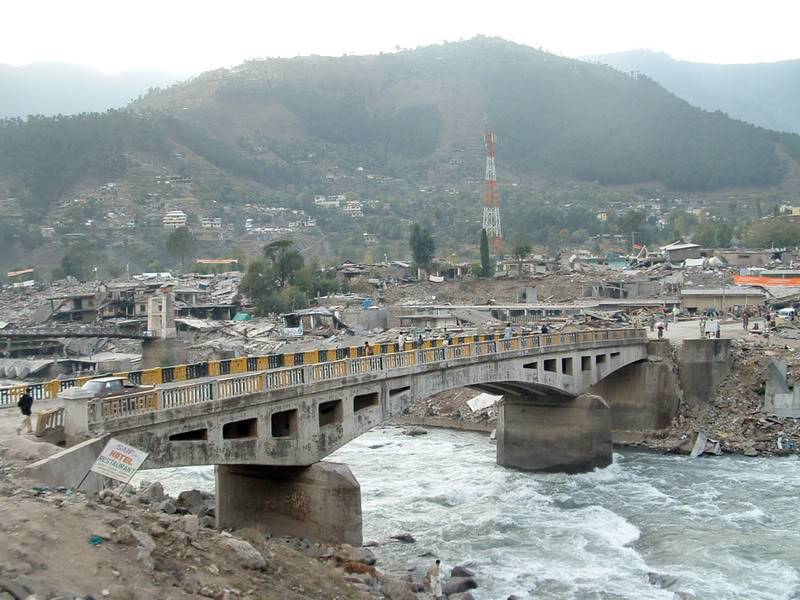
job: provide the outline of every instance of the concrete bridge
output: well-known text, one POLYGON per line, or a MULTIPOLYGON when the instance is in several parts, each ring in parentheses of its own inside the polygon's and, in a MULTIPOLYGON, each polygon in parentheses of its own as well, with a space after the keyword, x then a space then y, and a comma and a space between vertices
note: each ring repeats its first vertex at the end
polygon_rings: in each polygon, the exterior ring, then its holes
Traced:
POLYGON ((319 462, 339 447, 403 411, 413 402, 452 388, 466 386, 504 395, 497 419, 497 460, 500 465, 531 470, 579 472, 611 464, 611 410, 602 398, 584 393, 613 373, 648 357, 646 333, 640 329, 614 329, 528 336, 407 351, 169 384, 131 395, 105 399, 87 398, 78 387, 63 391, 65 430, 69 441, 109 435, 149 452, 145 468, 216 464, 218 516, 220 526, 250 525, 259 520, 295 535, 360 542, 360 489, 345 466, 319 462))

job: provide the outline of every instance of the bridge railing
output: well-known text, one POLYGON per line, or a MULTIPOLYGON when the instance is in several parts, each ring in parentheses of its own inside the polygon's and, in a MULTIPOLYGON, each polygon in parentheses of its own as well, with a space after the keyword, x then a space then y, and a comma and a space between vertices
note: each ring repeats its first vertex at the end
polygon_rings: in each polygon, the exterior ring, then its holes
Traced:
POLYGON ((374 372, 378 372, 469 357, 482 356, 539 348, 554 349, 559 347, 605 340, 647 339, 643 329, 629 330, 601 330, 527 336, 503 340, 482 341, 379 355, 348 358, 330 362, 221 377, 151 390, 113 398, 93 400, 89 402, 89 422, 96 425, 108 420, 186 406, 216 400, 224 400, 261 392, 286 388, 374 372))
POLYGON ((158 405, 158 410, 180 407, 207 401, 214 399, 213 388, 213 382, 209 381, 200 383, 194 383, 176 387, 164 388, 160 390, 158 405))

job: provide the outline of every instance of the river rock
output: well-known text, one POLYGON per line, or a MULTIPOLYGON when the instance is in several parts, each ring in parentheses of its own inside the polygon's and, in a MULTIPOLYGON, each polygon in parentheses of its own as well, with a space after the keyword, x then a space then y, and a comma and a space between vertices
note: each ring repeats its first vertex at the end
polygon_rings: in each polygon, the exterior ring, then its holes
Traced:
POLYGON ((381 587, 384 596, 390 600, 417 600, 417 596, 411 589, 408 583, 392 577, 384 577, 381 587))
POLYGON ((471 571, 471 570, 464 566, 456 565, 458 566, 453 567, 451 571, 451 577, 474 577, 475 573, 471 571))
POLYGON ((206 497, 200 490, 192 489, 194 490, 183 491, 178 495, 176 506, 187 510, 194 515, 200 515, 204 513, 206 508, 206 497))
POLYGON ((266 561, 261 553, 254 547, 250 543, 246 541, 231 537, 225 537, 220 541, 234 552, 239 560, 242 567, 253 570, 260 570, 266 567, 266 561))
POLYGON ((403 543, 415 543, 416 539, 412 535, 408 533, 402 533, 390 537, 393 539, 399 541, 403 543))
POLYGON ((177 509, 175 503, 171 498, 167 498, 158 504, 156 507, 159 511, 169 515, 176 513, 177 509))
POLYGON ((143 503, 153 503, 162 501, 165 497, 164 489, 160 482, 156 481, 147 485, 146 487, 143 487, 137 495, 137 500, 143 503))
POLYGON ((352 562, 361 563, 367 565, 374 565, 377 561, 373 553, 366 548, 361 547, 356 548, 348 544, 342 544, 335 553, 335 558, 341 562, 352 562))
POLYGON ((447 581, 444 587, 444 593, 447 595, 462 593, 478 587, 478 585, 474 578, 470 577, 454 577, 447 581))
POLYGON ((200 526, 203 528, 207 528, 212 529, 216 527, 216 519, 212 516, 206 515, 200 518, 200 526))
POLYGON ((181 519, 181 526, 183 530, 191 540, 197 539, 200 525, 198 516, 193 514, 189 514, 187 515, 183 515, 181 519))
POLYGON ((401 432, 405 435, 413 437, 418 436, 429 434, 427 430, 423 428, 415 426, 407 427, 401 432))
POLYGON ((112 536, 112 540, 116 543, 126 545, 132 545, 137 542, 131 527, 127 525, 122 525, 116 529, 112 536))

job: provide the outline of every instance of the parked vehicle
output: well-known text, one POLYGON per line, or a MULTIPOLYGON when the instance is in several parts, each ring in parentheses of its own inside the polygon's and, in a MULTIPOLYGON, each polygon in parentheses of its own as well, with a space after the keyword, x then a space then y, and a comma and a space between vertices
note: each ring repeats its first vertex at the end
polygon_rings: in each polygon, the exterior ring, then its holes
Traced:
POLYGON ((103 398, 128 394, 150 389, 154 386, 143 386, 137 385, 123 377, 101 377, 85 382, 81 389, 92 392, 95 398, 103 398))

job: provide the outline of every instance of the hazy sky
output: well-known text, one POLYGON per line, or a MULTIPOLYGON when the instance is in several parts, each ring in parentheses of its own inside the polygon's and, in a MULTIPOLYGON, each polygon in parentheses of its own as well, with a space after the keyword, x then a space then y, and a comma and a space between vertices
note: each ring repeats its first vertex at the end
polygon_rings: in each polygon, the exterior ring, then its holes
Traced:
POLYGON ((39 61, 63 61, 94 67, 110 73, 129 68, 154 67, 186 74, 236 64, 247 58, 312 54, 372 53, 472 37, 477 34, 495 35, 567 56, 576 56, 641 48, 664 51, 680 59, 702 62, 758 62, 800 58, 800 0, 485 0, 481 2, 469 0, 216 0, 9 0, 3 3, 0 63, 23 64, 39 61))

